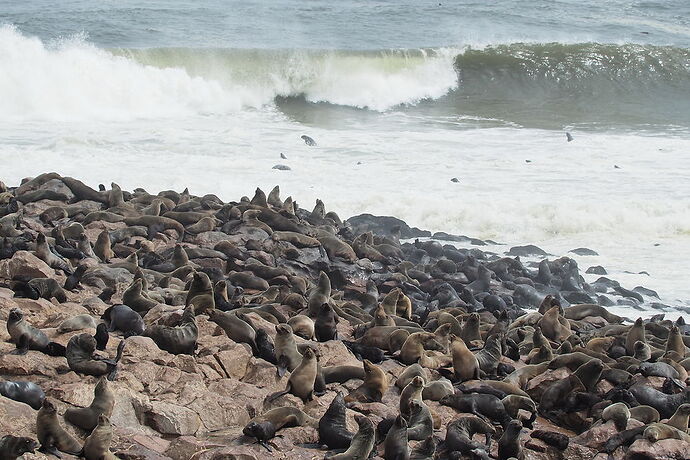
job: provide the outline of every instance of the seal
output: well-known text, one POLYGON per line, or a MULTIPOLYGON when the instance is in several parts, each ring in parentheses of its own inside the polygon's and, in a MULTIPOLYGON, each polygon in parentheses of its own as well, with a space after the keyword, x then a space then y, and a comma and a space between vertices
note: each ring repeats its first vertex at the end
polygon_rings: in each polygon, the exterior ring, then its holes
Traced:
POLYGON ((420 400, 411 400, 409 404, 409 409, 410 413, 407 434, 408 440, 413 440, 420 441, 425 439, 433 434, 433 417, 427 405, 420 400))
POLYGON ((49 266, 54 269, 63 271, 67 275, 72 274, 72 268, 68 262, 51 251, 44 234, 39 233, 36 242, 36 249, 34 253, 37 257, 45 262, 49 266))
POLYGON ((481 336, 479 327, 480 325, 480 319, 479 314, 475 313, 471 313, 467 318, 461 329, 460 337, 464 342, 481 341, 481 336))
POLYGON ((569 326, 567 326, 567 320, 564 320, 565 324, 560 320, 560 306, 554 306, 545 312, 543 316, 537 324, 541 327, 542 333, 549 339, 559 343, 567 339, 567 337, 571 335, 571 330, 569 326))
POLYGON ((275 342, 275 354, 277 362, 277 374, 282 377, 286 370, 291 372, 298 366, 302 359, 302 356, 297 347, 292 329, 288 324, 280 324, 275 326, 276 331, 275 342))
POLYGON ((108 385, 107 380, 102 377, 99 380, 94 389, 94 398, 89 406, 84 408, 68 408, 64 415, 66 421, 87 431, 93 430, 98 424, 99 416, 103 415, 111 417, 114 406, 114 396, 108 385))
POLYGON ((328 303, 323 303, 319 310, 314 325, 314 329, 316 337, 319 342, 325 342, 331 340, 338 340, 337 322, 339 321, 338 316, 328 303))
POLYGON ((327 454, 324 460, 342 460, 365 459, 369 458, 370 454, 374 448, 375 442, 375 432, 373 424, 368 418, 362 415, 356 415, 355 420, 360 428, 354 436, 350 445, 344 453, 332 455, 327 454))
POLYGON ((480 416, 486 417, 493 421, 499 423, 504 427, 512 420, 501 401, 498 397, 487 394, 463 394, 458 393, 441 398, 440 404, 451 407, 461 412, 470 413, 480 416))
POLYGON ((7 330, 10 335, 11 341, 16 344, 17 350, 11 353, 16 354, 24 355, 30 350, 35 350, 43 352, 52 356, 64 356, 64 347, 49 340, 45 333, 38 329, 28 324, 24 319, 23 312, 18 308, 12 308, 8 314, 7 323, 7 330))
POLYGON ((300 315, 296 315, 288 319, 287 324, 291 327, 294 334, 306 340, 313 340, 315 331, 314 328, 314 321, 306 315, 300 315))
POLYGON ((617 402, 607 407, 602 412, 601 419, 605 422, 612 420, 617 430, 622 431, 626 429, 629 418, 630 420, 631 414, 627 405, 621 402, 617 402))
POLYGON ((258 442, 264 445, 269 440, 276 436, 276 433, 283 428, 308 425, 315 426, 317 421, 306 414, 300 409, 292 407, 280 407, 268 411, 265 413, 250 420, 243 429, 243 435, 256 438, 258 442))
POLYGON ((441 351, 443 350, 443 346, 437 342, 433 333, 423 332, 414 332, 407 337, 400 351, 400 360, 405 364, 412 364, 418 361, 424 355, 426 350, 436 350, 441 351))
POLYGON ((316 317, 322 305, 330 301, 331 291, 331 283, 326 273, 325 274, 322 270, 319 275, 319 279, 317 284, 310 294, 307 305, 308 307, 308 315, 311 317, 316 317))
POLYGON ((11 288, 15 293, 15 297, 23 297, 35 300, 42 298, 48 300, 55 298, 59 303, 63 303, 67 301, 66 293, 56 280, 49 278, 33 278, 28 281, 20 280, 16 278, 10 284, 11 288))
POLYGON ((654 423, 647 426, 644 430, 643 435, 649 442, 654 443, 661 440, 668 439, 677 439, 685 442, 686 443, 690 443, 690 435, 676 428, 663 423, 654 423))
POLYGON ((506 396, 501 400, 507 413, 514 419, 518 419, 518 412, 520 409, 528 411, 532 414, 529 420, 530 425, 537 418, 537 408, 535 402, 531 399, 527 397, 512 394, 506 396))
POLYGON ((679 329, 675 324, 671 328, 665 347, 665 352, 673 351, 677 353, 683 359, 687 353, 686 347, 683 341, 682 335, 680 333, 679 329))
POLYGON ((141 279, 134 279, 130 285, 123 294, 122 299, 123 303, 138 313, 143 317, 151 309, 158 305, 159 303, 144 296, 145 289, 144 291, 143 285, 144 281, 141 279))
POLYGON ((107 308, 101 317, 106 323, 109 332, 119 330, 127 337, 133 335, 141 335, 145 329, 145 324, 142 317, 135 311, 126 305, 118 304, 107 308))
POLYGON ((104 414, 98 415, 97 425, 86 439, 84 445, 82 453, 86 460, 117 460, 118 457, 111 453, 109 449, 112 439, 112 428, 109 418, 104 414))
POLYGON ((196 315, 204 313, 215 308, 215 303, 214 299, 213 286, 208 275, 203 272, 194 272, 193 279, 185 302, 185 306, 193 305, 194 309, 194 314, 196 315))
POLYGON ((450 345, 454 374, 456 379, 460 382, 473 379, 479 379, 479 362, 477 358, 467 347, 463 339, 452 334, 450 335, 450 345))
POLYGON ((640 316, 631 327, 627 334, 626 339, 625 345, 626 351, 628 355, 634 355, 635 349, 635 342, 640 341, 646 344, 645 333, 645 326, 643 321, 640 316))
POLYGON ((94 355, 96 348, 96 341, 94 337, 85 333, 71 337, 67 345, 65 355, 70 369, 78 373, 89 375, 98 376, 110 374, 111 379, 114 378, 117 362, 121 356, 124 341, 122 341, 118 347, 118 352, 115 360, 104 359, 94 355))
POLYGON ((579 366, 574 375, 575 374, 588 392, 594 392, 596 385, 599 382, 604 366, 600 359, 593 359, 588 362, 579 366))
POLYGON ((107 230, 103 230, 98 236, 95 244, 93 249, 96 256, 105 263, 109 263, 115 256, 114 252, 112 250, 112 246, 109 234, 107 230))
POLYGON ((414 363, 405 368, 399 375, 396 380, 395 385, 401 390, 405 388, 410 382, 414 377, 418 376, 422 377, 425 381, 428 379, 427 372, 424 368, 417 363, 414 363))
POLYGON ((24 454, 27 453, 33 453, 39 448, 39 444, 33 439, 26 437, 18 437, 10 435, 4 435, 0 440, 0 459, 5 460, 16 460, 24 454))
POLYGON ((539 439, 546 443, 547 445, 552 446, 562 451, 568 447, 569 443, 569 439, 566 435, 559 433, 551 431, 541 430, 535 430, 530 433, 530 436, 534 438, 539 439))
POLYGON ((674 414, 666 423, 666 425, 672 426, 686 433, 688 429, 688 425, 690 414, 690 404, 685 403, 680 405, 674 414))
POLYGON ((372 402, 381 402, 383 396, 387 390, 389 385, 388 378, 382 369, 365 359, 363 363, 365 374, 363 383, 357 388, 348 394, 344 401, 349 402, 355 402, 355 401, 367 403, 372 402))
POLYGON ((327 445, 331 449, 345 449, 349 447, 352 441, 354 434, 347 430, 345 401, 342 392, 338 392, 327 410, 319 421, 318 427, 319 439, 320 443, 327 445))
POLYGON ((0 381, 0 395, 16 401, 24 403, 36 410, 40 409, 45 398, 45 395, 42 389, 37 385, 31 382, 21 381, 0 381))
POLYGON ((506 427, 505 430, 498 443, 498 456, 499 460, 507 460, 510 458, 523 459, 524 455, 522 451, 522 447, 519 436, 522 429, 522 424, 517 420, 511 420, 506 427))
POLYGON ((422 401, 422 393, 425 382, 421 376, 415 376, 401 392, 399 402, 399 407, 400 413, 405 419, 409 419, 410 411, 410 406, 409 404, 411 400, 422 401))
POLYGON ((406 420, 400 415, 398 415, 388 432, 384 441, 384 460, 403 460, 409 458, 408 438, 407 431, 408 429, 406 420))
POLYGON ((197 346, 198 332, 198 328, 195 317, 194 308, 194 304, 189 304, 185 309, 179 324, 175 326, 168 326, 161 324, 155 324, 146 328, 142 335, 153 339, 153 340, 160 349, 173 354, 184 354, 193 355, 197 346))
POLYGON ((53 402, 47 397, 43 403, 37 414, 36 429, 37 439, 41 446, 40 451, 46 453, 50 453, 60 458, 59 451, 75 455, 78 455, 82 450, 81 444, 63 429, 58 420, 56 408, 53 402))
POLYGON ((257 353, 256 357, 263 359, 272 364, 277 364, 277 360, 275 354, 275 347, 272 339, 264 329, 258 328, 257 327, 256 332, 255 340, 257 348, 257 353))
POLYGON ((443 397, 454 393, 455 390, 452 384, 449 380, 445 378, 440 379, 426 384, 423 390, 422 395, 422 399, 425 400, 440 401, 443 397))
POLYGON ((268 403, 286 394, 291 393, 305 401, 312 401, 314 393, 314 386, 317 375, 317 361, 315 353, 312 348, 308 348, 304 351, 301 363, 292 371, 287 384, 286 390, 275 393, 267 398, 268 403))
POLYGON ((646 425, 647 424, 657 422, 660 420, 660 415, 658 411, 652 407, 647 405, 640 405, 629 409, 630 414, 630 418, 633 418, 641 422, 646 425))
POLYGON ((533 378, 549 369, 549 363, 543 363, 535 365, 527 365, 515 370, 503 379, 504 382, 510 383, 520 388, 524 388, 529 381, 533 378))
POLYGON ((609 323, 620 323, 624 320, 622 317, 612 314, 602 306, 595 304, 576 304, 564 309, 563 315, 566 319, 577 320, 582 320, 588 317, 602 317, 609 323))
POLYGON ((539 403, 539 410, 543 415, 553 410, 558 410, 561 406, 562 408, 567 396, 576 391, 584 391, 584 386, 580 380, 576 375, 573 374, 564 379, 556 381, 550 385, 548 387, 543 393, 539 403))
POLYGON ((495 433, 493 426, 479 417, 475 416, 462 416, 457 419, 450 422, 447 426, 447 432, 445 441, 449 452, 459 452, 463 454, 469 454, 474 450, 489 451, 491 443, 491 438, 495 433), (484 434, 486 438, 485 446, 471 440, 475 434, 484 434))
POLYGON ((64 321, 58 326, 57 331, 60 334, 84 329, 91 328, 95 329, 97 326, 92 316, 88 314, 81 314, 68 319, 64 321))
POLYGON ((242 320, 244 314, 236 314, 232 312, 223 312, 216 309, 206 311, 211 321, 215 323, 222 328, 228 337, 235 342, 240 343, 245 343, 249 344, 254 355, 258 354, 256 343, 256 334, 254 328, 248 323, 242 320))
POLYGON ((475 355, 478 361, 481 370, 488 376, 497 376, 498 368, 502 355, 502 337, 497 334, 487 338, 483 348, 475 355))

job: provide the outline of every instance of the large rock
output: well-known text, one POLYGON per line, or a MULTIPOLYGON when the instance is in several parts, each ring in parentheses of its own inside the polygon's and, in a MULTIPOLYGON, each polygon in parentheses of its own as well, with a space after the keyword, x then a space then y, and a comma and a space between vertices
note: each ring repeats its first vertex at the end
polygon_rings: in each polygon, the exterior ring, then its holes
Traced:
POLYGON ((0 261, 0 278, 11 279, 16 276, 20 276, 34 278, 44 278, 55 277, 55 271, 44 262, 32 253, 27 251, 17 251, 12 258, 0 261))
MULTIPOLYGON (((576 437, 571 439, 572 443, 580 444, 593 449, 600 450, 607 441, 618 433, 618 431, 614 425, 613 421, 608 421, 609 422, 593 427, 576 437)), ((635 419, 629 419, 626 429, 631 429, 639 427, 643 425, 642 422, 635 419)))
POLYGON ((690 456, 688 443, 680 440, 672 439, 667 439, 651 443, 645 439, 639 439, 632 444, 628 450, 626 456, 626 460, 639 459, 670 460, 687 460, 690 456))
POLYGON ((198 414, 189 408, 167 402, 159 401, 153 401, 150 408, 145 414, 147 424, 160 433, 166 435, 194 435, 199 429, 201 425, 200 419, 198 414))
POLYGON ((346 223, 350 225, 354 234, 357 235, 369 231, 381 235, 391 235, 394 227, 400 226, 400 237, 405 238, 430 237, 432 232, 421 230, 415 227, 411 227, 403 221, 397 218, 389 216, 376 216, 366 213, 348 218, 346 223))

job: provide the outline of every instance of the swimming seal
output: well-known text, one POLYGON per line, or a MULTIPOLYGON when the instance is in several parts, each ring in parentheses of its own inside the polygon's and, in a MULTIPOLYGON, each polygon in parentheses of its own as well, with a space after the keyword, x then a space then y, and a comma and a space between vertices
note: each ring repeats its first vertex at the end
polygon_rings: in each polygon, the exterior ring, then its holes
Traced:
POLYGON ((347 430, 345 401, 342 393, 338 392, 327 410, 319 421, 318 427, 319 437, 319 442, 326 445, 332 449, 347 449, 350 445, 354 434, 347 430))
POLYGON ((101 377, 94 389, 94 398, 89 406, 84 408, 68 408, 64 415, 66 421, 87 431, 93 430, 98 424, 99 415, 111 416, 114 406, 114 396, 108 385, 107 380, 101 377))
POLYGON ((59 423, 55 406, 49 398, 46 398, 43 403, 37 414, 36 429, 37 439, 41 446, 40 451, 53 454, 60 458, 59 451, 75 455, 78 455, 82 450, 81 444, 65 431, 59 423))
POLYGON ((16 460, 24 454, 27 453, 33 453, 39 448, 39 444, 33 439, 26 437, 18 437, 10 435, 4 435, 0 440, 0 459, 5 460, 16 460))
POLYGON ((375 432, 373 424, 368 418, 362 415, 356 415, 355 419, 358 424, 359 428, 356 434, 355 434, 349 447, 344 453, 332 455, 326 455, 325 460, 342 460, 365 459, 369 458, 370 454, 374 447, 375 443, 375 432))
POLYGON ((24 403, 37 410, 41 408, 45 395, 42 389, 37 385, 31 382, 21 381, 0 381, 0 395, 16 401, 24 403))
POLYGON ((400 415, 398 415, 388 432, 384 441, 384 460, 406 460, 409 456, 407 428, 407 421, 400 415))
POLYGON ((197 346, 198 332, 198 328, 195 317, 194 309, 194 305, 190 304, 185 309, 179 324, 175 326, 168 326, 161 324, 155 324, 146 328, 142 335, 146 337, 151 337, 158 347, 163 350, 173 354, 184 354, 193 355, 197 346))
POLYGON ((118 457, 111 453, 109 449, 112 439, 112 429, 109 418, 104 414, 98 415, 97 425, 86 439, 84 445, 82 453, 86 460, 117 460, 118 457))

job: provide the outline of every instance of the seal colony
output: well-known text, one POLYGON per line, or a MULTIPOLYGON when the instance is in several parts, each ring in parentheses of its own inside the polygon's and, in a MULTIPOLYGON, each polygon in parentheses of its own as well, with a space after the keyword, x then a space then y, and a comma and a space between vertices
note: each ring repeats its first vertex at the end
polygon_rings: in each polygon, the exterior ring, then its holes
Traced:
MULTIPOLYGON (((116 184, 92 188, 78 180, 48 172, 10 188, 0 181, 0 317, 7 325, 0 348, 0 414, 11 415, 0 420, 0 459, 18 457, 27 452, 90 458, 136 458, 209 459, 231 454, 251 458, 426 459, 475 458, 685 458, 690 447, 689 327, 682 317, 674 323, 660 315, 647 320, 618 317, 606 309, 613 304, 634 305, 644 297, 605 277, 587 285, 574 260, 564 257, 532 264, 507 256, 413 237, 430 236, 394 218, 361 215, 344 221, 319 200, 310 212, 290 197, 282 200, 279 187, 228 203, 213 195, 196 196, 188 191, 124 191, 116 184)), ((436 238, 461 242, 463 237, 436 234, 436 238)), ((511 253, 529 253, 530 247, 512 248, 511 253)))

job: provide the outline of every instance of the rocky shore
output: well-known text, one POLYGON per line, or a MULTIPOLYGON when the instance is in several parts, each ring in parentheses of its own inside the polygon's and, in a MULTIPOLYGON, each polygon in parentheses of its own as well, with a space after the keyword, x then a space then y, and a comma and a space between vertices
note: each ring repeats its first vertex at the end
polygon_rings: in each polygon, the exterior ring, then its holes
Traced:
POLYGON ((552 258, 535 246, 514 247, 505 256, 480 250, 486 242, 462 236, 428 233, 396 219, 365 214, 344 221, 319 200, 310 212, 275 188, 267 195, 258 188, 253 196, 226 203, 215 195, 195 196, 187 191, 124 191, 116 184, 95 189, 76 179, 48 172, 11 188, 0 182, 0 319, 8 325, 0 330, 0 435, 0 458, 46 458, 60 452, 61 458, 182 459, 347 459, 377 457, 388 459, 686 459, 690 450, 689 325, 657 318, 633 321, 608 312, 610 305, 636 305, 654 293, 641 287, 629 289, 604 276, 586 284, 575 261, 569 257, 552 258), (541 261, 530 263, 520 260, 532 255, 541 261))

